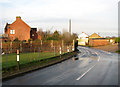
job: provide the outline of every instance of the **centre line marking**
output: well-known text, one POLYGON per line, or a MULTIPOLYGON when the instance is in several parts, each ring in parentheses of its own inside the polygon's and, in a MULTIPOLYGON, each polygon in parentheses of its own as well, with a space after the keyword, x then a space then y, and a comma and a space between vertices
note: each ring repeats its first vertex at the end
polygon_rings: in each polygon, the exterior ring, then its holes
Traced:
MULTIPOLYGON (((100 59, 100 56, 98 56, 98 63, 100 59)), ((98 53, 96 52, 94 53, 98 55, 98 53)))
POLYGON ((99 63, 100 57, 99 55, 98 61, 99 63))
POLYGON ((91 69, 95 67, 95 65, 90 68, 84 73, 79 77, 75 80, 79 80, 87 74, 91 69))

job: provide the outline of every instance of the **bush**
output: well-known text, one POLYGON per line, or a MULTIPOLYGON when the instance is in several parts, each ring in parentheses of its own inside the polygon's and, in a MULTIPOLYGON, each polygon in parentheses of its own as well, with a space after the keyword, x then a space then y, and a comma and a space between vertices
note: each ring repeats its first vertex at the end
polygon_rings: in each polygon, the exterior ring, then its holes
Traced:
POLYGON ((116 37, 118 38, 115 38, 115 43, 120 43, 120 37, 116 37))
POLYGON ((28 40, 29 43, 34 40, 31 38, 29 39, 28 40))
POLYGON ((19 42, 21 41, 17 38, 12 41, 14 42, 19 42))
POLYGON ((25 40, 22 41, 23 43, 28 41, 25 40))
POLYGON ((36 39, 35 42, 40 42, 41 40, 40 39, 36 39))

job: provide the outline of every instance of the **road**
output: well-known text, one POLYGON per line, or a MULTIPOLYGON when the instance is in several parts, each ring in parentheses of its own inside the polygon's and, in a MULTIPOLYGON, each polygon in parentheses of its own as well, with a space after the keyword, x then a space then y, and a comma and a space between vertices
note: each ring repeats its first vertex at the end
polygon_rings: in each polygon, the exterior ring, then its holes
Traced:
POLYGON ((83 47, 79 46, 78 48, 81 53, 78 53, 77 56, 70 59, 62 62, 55 65, 50 66, 46 68, 42 69, 29 73, 26 74, 3 82, 3 85, 118 85, 118 54, 95 49, 86 47, 83 47))

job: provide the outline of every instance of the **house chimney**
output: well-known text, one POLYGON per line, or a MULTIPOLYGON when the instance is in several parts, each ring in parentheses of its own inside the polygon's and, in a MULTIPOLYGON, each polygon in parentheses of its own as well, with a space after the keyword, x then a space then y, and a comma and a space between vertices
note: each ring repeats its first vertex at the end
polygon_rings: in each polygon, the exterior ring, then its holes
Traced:
POLYGON ((22 18, 20 16, 16 16, 16 20, 17 20, 22 18))

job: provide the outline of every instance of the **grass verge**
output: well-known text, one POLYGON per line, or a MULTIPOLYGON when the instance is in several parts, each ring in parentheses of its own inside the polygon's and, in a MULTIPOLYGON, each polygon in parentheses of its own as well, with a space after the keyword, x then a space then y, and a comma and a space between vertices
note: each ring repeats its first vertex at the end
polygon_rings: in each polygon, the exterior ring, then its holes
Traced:
POLYGON ((120 53, 120 50, 117 50, 116 53, 120 53))
POLYGON ((65 60, 71 57, 76 55, 78 53, 76 52, 69 52, 71 53, 66 53, 61 56, 61 59, 60 56, 53 57, 39 60, 36 60, 31 62, 20 64, 20 69, 21 70, 17 71, 17 67, 15 66, 14 66, 7 68, 3 68, 2 71, 2 76, 3 80, 5 80, 18 75, 26 73, 32 71, 42 68, 55 64, 65 60))
MULTIPOLYGON (((58 54, 60 53, 56 53, 54 56, 54 52, 40 52, 42 53, 36 52, 35 53, 33 52, 29 53, 20 53, 20 64, 25 64, 33 61, 37 61, 43 59, 51 58, 52 57, 60 55, 58 54)), ((17 59, 16 61, 17 57, 16 59, 17 55, 16 53, 11 53, 13 54, 7 54, 6 56, 6 54, 2 56, 2 68, 4 69, 5 68, 9 68, 17 65, 17 59)))

